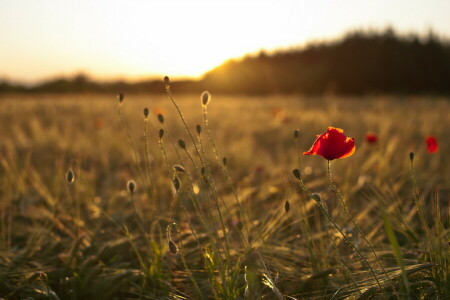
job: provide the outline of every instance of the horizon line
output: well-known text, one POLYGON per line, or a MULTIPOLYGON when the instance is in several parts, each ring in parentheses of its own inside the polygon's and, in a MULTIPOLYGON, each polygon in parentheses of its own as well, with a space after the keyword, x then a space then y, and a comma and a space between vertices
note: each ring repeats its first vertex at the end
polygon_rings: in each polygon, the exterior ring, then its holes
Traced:
POLYGON ((319 38, 311 39, 302 43, 274 47, 273 49, 268 49, 262 48, 258 50, 244 53, 242 55, 228 58, 221 63, 212 67, 199 75, 189 75, 183 74, 175 75, 149 72, 148 74, 136 75, 127 75, 123 74, 109 75, 105 75, 93 74, 92 71, 82 69, 64 73, 56 73, 53 75, 43 77, 39 79, 31 80, 10 78, 5 74, 0 74, 0 83, 10 83, 30 87, 60 79, 66 79, 70 80, 79 76, 83 76, 96 83, 105 83, 118 82, 122 81, 130 84, 148 81, 163 81, 164 76, 168 76, 175 81, 201 81, 204 76, 209 72, 229 61, 238 61, 248 57, 256 57, 262 53, 271 55, 293 51, 300 51, 317 45, 326 44, 330 45, 343 40, 351 35, 360 33, 368 35, 380 35, 392 32, 396 38, 404 39, 417 38, 423 42, 430 38, 433 38, 441 42, 450 44, 450 36, 437 32, 432 27, 426 32, 399 30, 388 24, 381 28, 355 28, 349 29, 338 35, 330 38, 319 38))

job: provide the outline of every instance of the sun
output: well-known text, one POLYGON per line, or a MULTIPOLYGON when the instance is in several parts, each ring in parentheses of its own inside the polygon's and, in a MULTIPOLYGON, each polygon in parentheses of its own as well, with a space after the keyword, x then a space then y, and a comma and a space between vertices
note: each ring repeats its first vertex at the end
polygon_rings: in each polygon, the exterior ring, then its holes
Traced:
POLYGON ((172 77, 199 77, 209 70, 221 64, 231 58, 238 58, 249 52, 257 52, 262 48, 260 40, 264 37, 281 36, 271 34, 269 24, 267 29, 261 27, 257 33, 250 27, 243 27, 241 21, 247 19, 249 12, 243 8, 239 10, 232 6, 218 6, 210 5, 206 2, 199 2, 197 7, 194 1, 194 7, 180 3, 176 10, 163 3, 157 9, 150 5, 146 8, 141 5, 139 11, 131 5, 117 14, 117 10, 111 10, 110 20, 119 19, 124 15, 134 17, 122 19, 120 23, 111 22, 96 30, 100 31, 104 42, 109 48, 102 47, 103 55, 97 52, 98 56, 109 57, 108 71, 116 69, 118 73, 142 76, 153 74, 168 75, 172 77), (229 16, 233 16, 240 22, 233 21, 229 16))

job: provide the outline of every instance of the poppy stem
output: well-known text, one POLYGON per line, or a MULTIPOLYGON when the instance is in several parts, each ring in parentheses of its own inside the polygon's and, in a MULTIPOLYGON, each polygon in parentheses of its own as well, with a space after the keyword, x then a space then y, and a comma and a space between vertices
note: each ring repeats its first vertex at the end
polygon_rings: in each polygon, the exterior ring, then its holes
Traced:
POLYGON ((346 244, 348 244, 360 257, 369 268, 376 282, 380 289, 383 288, 375 273, 373 269, 363 254, 356 246, 347 236, 334 220, 330 214, 326 205, 321 199, 315 196, 305 184, 301 176, 296 177, 298 180, 299 184, 303 191, 307 194, 309 198, 314 200, 316 202, 323 213, 329 221, 340 234, 343 238, 346 244))
MULTIPOLYGON (((358 233, 364 240, 369 247, 378 263, 384 274, 390 282, 391 280, 381 261, 376 253, 375 249, 366 236, 362 230, 356 222, 356 221, 352 216, 348 208, 342 195, 332 179, 331 166, 331 161, 327 159, 327 175, 330 187, 332 188, 334 192, 337 196, 343 208, 346 215, 351 222, 358 233)), ((371 267, 367 261, 366 261, 374 276, 378 283, 378 280, 375 275, 371 267)))
POLYGON ((411 166, 411 177, 413 185, 413 196, 416 207, 417 213, 419 216, 420 221, 424 231, 425 231, 428 237, 429 232, 429 228, 427 224, 426 218, 424 212, 423 206, 420 200, 419 195, 417 191, 417 187, 416 174, 414 164, 414 160, 410 158, 411 166))

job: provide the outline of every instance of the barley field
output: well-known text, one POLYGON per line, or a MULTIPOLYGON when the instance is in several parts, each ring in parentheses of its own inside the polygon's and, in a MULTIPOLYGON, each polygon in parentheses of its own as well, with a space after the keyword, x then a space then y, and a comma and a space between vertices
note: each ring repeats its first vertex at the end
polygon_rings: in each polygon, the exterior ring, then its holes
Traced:
POLYGON ((125 95, 122 102, 114 95, 2 95, 0 101, 0 296, 5 299, 425 299, 450 299, 450 134, 450 99, 437 97, 389 96, 340 97, 332 96, 226 96, 211 94, 212 98, 178 94, 175 89, 170 95, 125 95), (342 128, 346 135, 355 139, 356 151, 352 156, 329 161, 318 155, 302 155, 329 126, 342 128), (437 140, 438 150, 427 148, 426 138, 432 136, 437 140), (371 143, 367 139, 369 133, 376 137, 371 143))

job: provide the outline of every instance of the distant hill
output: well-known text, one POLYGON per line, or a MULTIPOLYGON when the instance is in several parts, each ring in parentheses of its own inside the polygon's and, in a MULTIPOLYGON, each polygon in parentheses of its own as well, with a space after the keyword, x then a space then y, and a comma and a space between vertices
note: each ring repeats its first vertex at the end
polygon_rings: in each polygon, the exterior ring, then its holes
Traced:
MULTIPOLYGON (((241 59, 232 59, 206 73, 201 80, 172 82, 173 89, 179 92, 200 92, 205 88, 214 93, 233 93, 256 94, 281 93, 327 93, 350 94, 377 93, 405 93, 450 94, 450 43, 431 34, 427 37, 420 37, 416 35, 401 36, 390 29, 383 32, 373 32, 355 31, 336 41, 311 44, 305 47, 287 51, 279 51, 269 55, 262 52, 258 55, 248 56, 241 59)), ((83 92, 129 92, 164 93, 164 86, 162 80, 146 81, 131 83, 125 81, 111 82, 94 82, 84 75, 79 75, 72 78, 59 78, 31 87, 25 87, 0 80, 0 92, 55 92, 60 93, 83 92)))
POLYGON ((339 41, 310 45, 302 49, 289 51, 281 51, 270 56, 262 53, 258 56, 247 57, 239 61, 231 60, 205 74, 204 79, 205 85, 218 92, 257 93, 293 93, 297 92, 308 93, 316 93, 331 92, 349 94, 371 93, 375 92, 386 93, 450 93, 450 46, 448 42, 442 42, 433 35, 421 40, 417 36, 399 37, 392 30, 388 30, 383 33, 372 33, 356 32, 349 34, 339 41))

